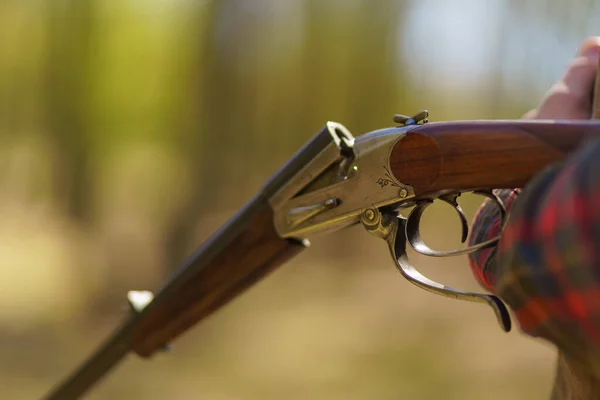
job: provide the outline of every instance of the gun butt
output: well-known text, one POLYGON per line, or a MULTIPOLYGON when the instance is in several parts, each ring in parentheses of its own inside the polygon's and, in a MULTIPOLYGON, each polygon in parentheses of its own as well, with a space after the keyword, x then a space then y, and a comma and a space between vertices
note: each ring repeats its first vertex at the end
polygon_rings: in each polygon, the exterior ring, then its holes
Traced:
POLYGON ((510 121, 480 121, 433 123, 417 126, 396 143, 390 154, 390 162, 391 170, 396 179, 404 184, 412 186, 416 197, 430 197, 434 194, 446 191, 464 191, 491 188, 521 188, 538 172, 550 164, 558 162, 588 139, 600 138, 600 123, 596 121, 540 121, 512 120, 510 121))

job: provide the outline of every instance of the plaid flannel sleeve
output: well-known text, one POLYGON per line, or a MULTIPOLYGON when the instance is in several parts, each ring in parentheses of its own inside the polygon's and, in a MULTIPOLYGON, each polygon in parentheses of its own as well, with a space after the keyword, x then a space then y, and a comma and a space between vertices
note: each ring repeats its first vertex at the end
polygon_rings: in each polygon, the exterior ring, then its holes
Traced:
MULTIPOLYGON (((471 269, 480 283, 508 304, 525 333, 548 340, 573 358, 599 371, 600 357, 600 141, 588 143, 563 162, 541 172, 522 190, 501 190, 497 192, 509 212, 509 218, 497 247, 472 254, 469 259, 471 269)), ((493 204, 486 200, 475 216, 469 240, 470 244, 494 237, 500 233, 499 213, 493 204)))

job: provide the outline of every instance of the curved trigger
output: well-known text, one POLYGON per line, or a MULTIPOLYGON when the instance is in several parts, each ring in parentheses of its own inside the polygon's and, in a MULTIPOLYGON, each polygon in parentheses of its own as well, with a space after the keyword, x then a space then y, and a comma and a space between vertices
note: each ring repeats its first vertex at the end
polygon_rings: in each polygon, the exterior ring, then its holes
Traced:
MULTIPOLYGON (((433 202, 430 198, 419 202, 408 215, 405 226, 405 233, 406 239, 410 246, 416 251, 421 254, 433 257, 442 257, 462 255, 467 254, 473 251, 474 247, 469 247, 461 249, 457 249, 448 251, 437 251, 430 248, 423 240, 420 233, 420 224, 421 218, 426 208, 430 206, 433 202)), ((468 234, 468 228, 464 214, 459 206, 455 206, 463 224, 463 244, 466 239, 465 234, 468 234)), ((443 200, 452 205, 457 204, 455 199, 447 198, 443 200)))
POLYGON ((462 229, 461 243, 465 243, 468 236, 469 231, 467 219, 465 214, 462 208, 457 201, 457 199, 460 195, 460 193, 454 193, 445 195, 439 197, 439 199, 445 202, 453 207, 457 213, 461 222, 461 231, 462 229))
MULTIPOLYGON (((499 236, 464 248, 446 251, 437 251, 430 248, 423 240, 420 233, 420 226, 421 218, 426 208, 430 206, 434 201, 430 199, 425 199, 417 203, 406 219, 405 232, 406 239, 410 246, 417 252, 421 254, 433 257, 442 257, 463 255, 494 246, 499 240, 499 236)), ((438 198, 453 206, 457 212, 461 221, 462 229, 462 244, 466 241, 469 232, 468 223, 464 212, 456 200, 459 194, 448 194, 438 198)), ((500 209, 502 225, 503 227, 506 217, 506 212, 502 203, 498 196, 490 191, 475 191, 474 193, 482 195, 492 199, 500 209)))
POLYGON ((416 251, 422 254, 434 256, 437 252, 433 250, 425 244, 420 234, 420 229, 419 229, 421 218, 426 208, 430 206, 434 201, 427 199, 419 202, 411 212, 405 222, 405 233, 407 240, 412 248, 416 251))

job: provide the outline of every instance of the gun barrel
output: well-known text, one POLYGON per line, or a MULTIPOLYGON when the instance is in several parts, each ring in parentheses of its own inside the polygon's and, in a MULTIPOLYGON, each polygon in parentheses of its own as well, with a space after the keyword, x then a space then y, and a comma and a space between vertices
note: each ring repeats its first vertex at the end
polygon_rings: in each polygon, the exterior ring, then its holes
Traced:
POLYGON ((131 332, 134 325, 134 318, 124 325, 101 347, 78 369, 49 393, 43 400, 73 400, 79 398, 118 364, 123 359, 127 356, 131 349, 131 332))

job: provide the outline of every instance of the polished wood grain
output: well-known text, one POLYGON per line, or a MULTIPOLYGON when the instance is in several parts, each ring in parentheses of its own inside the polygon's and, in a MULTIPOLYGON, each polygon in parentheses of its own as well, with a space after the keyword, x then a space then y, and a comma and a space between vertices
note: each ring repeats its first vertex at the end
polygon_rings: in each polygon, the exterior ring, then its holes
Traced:
POLYGON ((600 139, 600 123, 595 121, 479 121, 432 123, 417 126, 406 134, 394 147, 390 155, 390 166, 393 174, 400 182, 413 186, 417 197, 449 190, 465 190, 485 188, 514 188, 523 187, 533 175, 548 165, 562 159, 586 140, 596 137, 600 139))
MULTIPOLYGON (((203 254, 203 248, 193 257, 193 261, 200 260, 202 265, 184 268, 186 275, 181 284, 167 285, 169 292, 160 294, 157 302, 152 303, 140 316, 132 335, 132 349, 141 356, 149 356, 157 350, 168 344, 176 337, 230 301, 305 248, 309 242, 282 239, 277 234, 273 225, 273 213, 265 199, 252 206, 247 218, 233 218, 231 221, 235 234, 219 232, 212 236, 218 240, 219 235, 226 238, 226 242, 215 254, 203 254)), ((209 238, 204 249, 215 249, 209 238)))

